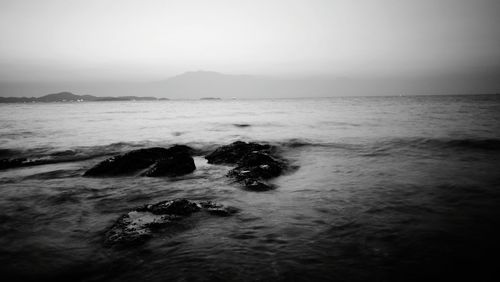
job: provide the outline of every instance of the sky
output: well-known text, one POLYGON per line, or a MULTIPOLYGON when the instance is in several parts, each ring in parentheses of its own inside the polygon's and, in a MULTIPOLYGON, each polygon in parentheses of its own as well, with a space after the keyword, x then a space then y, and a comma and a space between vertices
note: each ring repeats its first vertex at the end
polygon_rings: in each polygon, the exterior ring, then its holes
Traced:
MULTIPOLYGON (((445 94, 460 92, 494 93, 500 91, 500 0, 490 0, 263 0, 240 1, 226 0, 184 0, 180 1, 160 0, 0 0, 0 96, 35 95, 42 90, 40 85, 50 85, 46 91, 74 85, 76 89, 84 91, 88 85, 94 86, 93 91, 104 93, 110 90, 96 90, 95 85, 157 81, 189 71, 204 70, 236 75, 243 74, 302 80, 329 80, 348 79, 356 82, 373 81, 372 93, 378 94, 394 81, 399 81, 398 91, 408 90, 416 93, 445 94)), ((362 87, 359 92, 371 90, 362 87)))

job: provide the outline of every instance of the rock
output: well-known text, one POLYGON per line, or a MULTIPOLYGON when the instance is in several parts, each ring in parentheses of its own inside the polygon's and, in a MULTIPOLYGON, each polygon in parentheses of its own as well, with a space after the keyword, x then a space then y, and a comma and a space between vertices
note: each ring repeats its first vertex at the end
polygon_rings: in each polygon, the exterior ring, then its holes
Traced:
POLYGON ((243 128, 252 126, 249 124, 232 124, 236 127, 243 128))
POLYGON ((129 152, 122 155, 112 157, 101 162, 84 173, 84 176, 111 176, 128 175, 136 173, 141 170, 149 168, 143 175, 148 176, 174 176, 184 174, 191 172, 195 169, 194 162, 191 156, 193 149, 184 145, 176 145, 167 149, 159 147, 135 150, 129 152))
POLYGON ((155 233, 165 230, 170 224, 180 221, 184 218, 192 214, 203 210, 210 214, 220 216, 229 216, 238 210, 231 207, 225 207, 219 204, 212 202, 202 202, 198 203, 182 199, 174 199, 176 200, 164 201, 154 204, 150 204, 136 209, 120 217, 105 234, 105 244, 109 246, 120 244, 136 244, 144 242, 148 239, 155 233))
POLYGON ((153 232, 153 229, 167 224, 174 220, 178 219, 178 216, 171 216, 167 215, 163 216, 159 216, 144 212, 132 211, 125 215, 121 216, 109 230, 105 233, 105 245, 124 244, 134 244, 143 242, 151 236, 153 232))
POLYGON ((253 191, 267 191, 273 189, 273 186, 262 181, 252 178, 245 178, 243 182, 246 188, 247 188, 253 191))
POLYGON ((148 212, 157 215, 167 214, 172 215, 177 215, 186 216, 191 214, 200 210, 202 208, 198 204, 189 201, 185 199, 177 199, 175 200, 165 201, 154 204, 151 204, 138 208, 137 211, 142 212, 148 212))
POLYGON ((287 168, 287 163, 284 161, 274 157, 268 154, 259 152, 251 152, 244 156, 238 163, 238 167, 233 170, 246 171, 250 171, 250 175, 253 177, 259 177, 257 178, 267 179, 281 175, 283 171, 287 168))
POLYGON ((29 161, 25 158, 14 158, 12 159, 1 159, 0 162, 0 170, 19 167, 26 165, 25 164, 29 161))
POLYGON ((202 208, 207 212, 214 215, 221 216, 229 216, 237 212, 238 211, 236 208, 232 207, 225 207, 219 204, 209 201, 205 202, 201 202, 199 203, 202 208))
POLYGON ((171 154, 186 154, 191 156, 192 155, 196 153, 194 149, 188 146, 184 145, 175 145, 167 149, 168 153, 171 154))
POLYGON ((233 142, 234 143, 217 148, 216 150, 205 157, 208 161, 208 163, 215 164, 235 164, 243 158, 247 154, 254 151, 263 152, 271 152, 274 148, 271 146, 266 144, 264 145, 252 142, 248 143, 240 141, 233 142))
POLYGON ((265 181, 280 175, 290 167, 287 162, 275 154, 276 150, 273 146, 254 143, 247 143, 238 141, 229 145, 220 147, 206 157, 209 163, 237 164, 237 167, 229 171, 227 176, 232 178, 241 183, 247 188, 254 191, 264 191, 272 189, 274 187, 265 181))
POLYGON ((84 176, 111 176, 131 174, 139 170, 144 169, 154 164, 158 160, 168 157, 169 152, 167 149, 158 147, 144 149, 134 150, 127 153, 104 160, 85 172, 84 176))
POLYGON ((196 169, 194 161, 192 157, 186 154, 177 154, 164 159, 157 161, 154 165, 141 175, 142 176, 154 177, 165 176, 178 176, 190 173, 196 169))

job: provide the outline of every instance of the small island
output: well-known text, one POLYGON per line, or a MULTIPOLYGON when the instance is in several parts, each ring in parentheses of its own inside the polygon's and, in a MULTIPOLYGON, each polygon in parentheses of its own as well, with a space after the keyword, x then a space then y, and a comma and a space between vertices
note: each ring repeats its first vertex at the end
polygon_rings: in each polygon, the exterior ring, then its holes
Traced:
POLYGON ((200 98, 200 100, 222 100, 221 98, 217 97, 204 97, 200 98))
POLYGON ((89 95, 77 95, 70 92, 61 92, 59 93, 50 94, 40 97, 0 97, 0 103, 33 103, 40 102, 44 103, 53 102, 69 102, 106 101, 154 101, 159 100, 155 97, 149 97, 127 96, 121 96, 113 97, 109 96, 101 97, 89 95))

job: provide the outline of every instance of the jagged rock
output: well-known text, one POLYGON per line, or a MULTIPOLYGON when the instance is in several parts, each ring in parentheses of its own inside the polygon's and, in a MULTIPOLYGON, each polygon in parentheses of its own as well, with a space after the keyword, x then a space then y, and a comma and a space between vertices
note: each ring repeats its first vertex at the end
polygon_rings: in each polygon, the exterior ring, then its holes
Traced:
POLYGON ((191 172, 195 169, 194 162, 191 156, 193 149, 184 145, 176 145, 167 149, 159 147, 135 150, 129 152, 122 155, 112 157, 101 162, 84 173, 84 176, 110 176, 129 175, 144 169, 150 168, 142 175, 149 176, 172 176, 184 174, 191 172))
POLYGON ((257 178, 267 179, 279 176, 287 167, 286 162, 277 158, 273 157, 269 154, 258 152, 252 152, 245 155, 238 163, 238 167, 232 170, 236 172, 240 172, 244 174, 246 178, 250 177, 257 178))
POLYGON ((288 162, 276 155, 276 149, 270 145, 264 145, 256 143, 247 143, 238 141, 229 145, 220 147, 206 157, 209 163, 237 164, 237 167, 229 171, 227 176, 233 178, 244 185, 248 189, 256 191, 264 191, 274 188, 265 181, 280 175, 289 168, 288 162))
POLYGON ((149 204, 144 206, 137 209, 136 210, 140 212, 149 212, 156 215, 161 215, 165 214, 174 215, 186 216, 191 214, 200 210, 202 208, 198 204, 189 201, 185 199, 174 199, 176 200, 165 201, 154 204, 149 204))
POLYGON ((151 204, 140 207, 120 217, 114 224, 105 234, 105 244, 109 246, 119 244, 135 244, 143 242, 149 238, 155 233, 163 230, 169 226, 173 222, 179 221, 195 212, 204 211, 210 214, 220 216, 228 216, 237 212, 237 209, 230 207, 225 207, 219 204, 212 202, 202 202, 198 203, 189 201, 185 199, 174 199, 176 200, 163 201, 155 204, 151 204))
POLYGON ((243 158, 247 154, 254 151, 270 153, 274 149, 271 145, 254 143, 248 143, 240 141, 233 142, 234 143, 217 148, 216 150, 205 157, 208 161, 208 163, 215 164, 235 164, 243 158))

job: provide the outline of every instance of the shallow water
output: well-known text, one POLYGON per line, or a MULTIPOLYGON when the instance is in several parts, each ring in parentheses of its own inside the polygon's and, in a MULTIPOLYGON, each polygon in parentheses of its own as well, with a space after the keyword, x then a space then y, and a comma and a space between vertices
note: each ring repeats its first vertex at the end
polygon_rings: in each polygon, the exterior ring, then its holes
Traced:
POLYGON ((41 165, 0 171, 0 272, 9 280, 146 281, 258 281, 262 280, 295 281, 382 281, 463 279, 495 281, 497 277, 495 256, 499 253, 500 195, 500 96, 372 97, 307 99, 73 103, 27 104, 0 104, 0 158, 24 157, 45 162, 41 165), (202 155, 195 158, 197 168, 193 174, 175 178, 120 177, 116 178, 83 178, 83 171, 111 155, 143 147, 187 144, 205 152, 237 140, 265 142, 279 146, 282 155, 300 168, 272 181, 278 188, 265 192, 251 192, 224 176, 231 167, 207 164, 202 155), (103 247, 103 234, 119 216, 141 205, 180 197, 196 200, 211 200, 238 208, 240 212, 230 217, 219 218, 196 214, 138 246, 118 248, 103 247))

